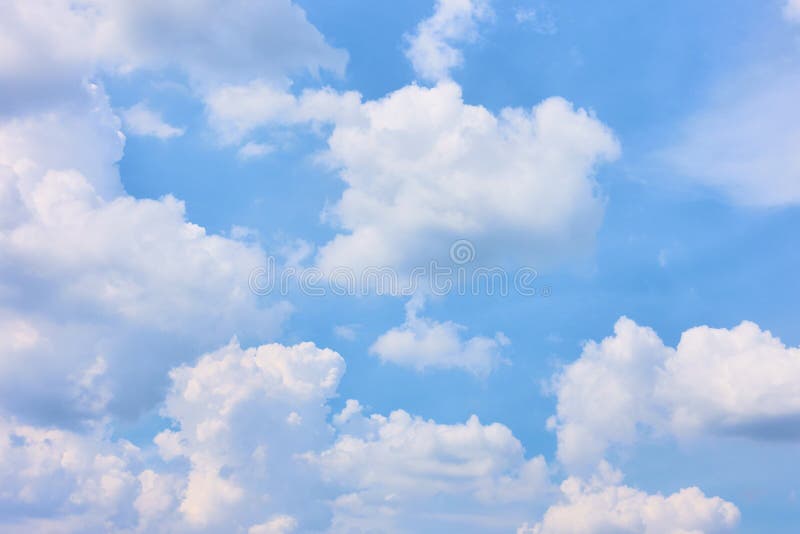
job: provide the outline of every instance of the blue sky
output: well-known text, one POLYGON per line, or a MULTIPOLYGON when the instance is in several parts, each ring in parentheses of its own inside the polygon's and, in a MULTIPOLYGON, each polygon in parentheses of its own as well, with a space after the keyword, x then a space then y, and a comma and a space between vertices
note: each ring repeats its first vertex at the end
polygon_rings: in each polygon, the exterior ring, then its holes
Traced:
POLYGON ((0 338, 0 481, 0 525, 10 532, 445 532, 796 532, 800 525, 797 455, 800 436, 800 332, 797 229, 800 225, 800 106, 800 3, 788 1, 614 2, 449 0, 397 2, 266 0, 262 2, 85 2, 11 2, 0 10, 0 101, 0 338), (296 286, 286 294, 254 292, 252 273, 273 258, 278 272, 319 270, 323 286, 334 269, 390 268, 402 279, 431 260, 455 267, 451 244, 464 241, 475 254, 464 268, 536 269, 536 295, 434 294, 424 285, 413 294, 307 295, 296 286))

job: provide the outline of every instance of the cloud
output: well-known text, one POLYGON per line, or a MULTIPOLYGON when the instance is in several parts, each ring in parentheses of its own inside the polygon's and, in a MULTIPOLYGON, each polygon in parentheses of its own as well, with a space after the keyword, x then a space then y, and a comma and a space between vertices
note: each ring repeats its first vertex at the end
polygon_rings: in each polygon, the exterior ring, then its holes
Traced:
POLYGON ((163 458, 173 463, 181 458, 189 462, 185 493, 179 505, 180 520, 199 527, 249 521, 260 526, 274 514, 302 517, 307 521, 325 521, 326 511, 317 487, 316 477, 306 464, 294 455, 325 447, 333 435, 326 423, 328 412, 326 400, 334 396, 345 367, 342 357, 329 349, 319 349, 309 342, 287 347, 275 344, 244 350, 233 340, 229 345, 202 357, 195 365, 176 368, 170 373, 172 384, 161 414, 174 421, 176 430, 164 430, 155 439, 163 458))
POLYGON ((272 145, 266 144, 264 143, 248 142, 239 149, 237 153, 238 157, 243 160, 256 159, 272 153, 275 149, 272 145))
POLYGON ((315 74, 324 69, 342 74, 348 54, 329 46, 316 28, 308 22, 303 10, 289 0, 272 0, 256 3, 241 1, 204 0, 188 3, 182 0, 130 0, 115 2, 100 0, 54 0, 49 2, 4 2, 0 10, 0 31, 5 37, 0 43, 0 84, 6 89, 0 108, 0 115, 44 107, 76 97, 80 101, 80 82, 100 69, 112 72, 129 72, 136 69, 176 69, 189 76, 201 93, 221 83, 244 83, 256 77, 283 80, 288 76, 305 71, 315 74), (209 27, 208 20, 217 21, 209 27))
POLYGON ((266 336, 276 334, 287 311, 286 305, 261 304, 247 287, 251 270, 265 263, 266 254, 257 246, 207 233, 205 229, 186 220, 184 203, 170 196, 156 200, 132 198, 123 192, 116 165, 122 154, 123 136, 100 87, 88 86, 82 104, 0 121, 0 206, 11 207, 0 220, 0 323, 14 325, 16 343, 0 348, 0 400, 20 416, 73 425, 76 419, 99 417, 107 408, 132 415, 156 402, 166 371, 182 354, 217 344, 234 333, 266 336))
POLYGON ((722 81, 712 94, 706 106, 682 122, 677 141, 660 155, 674 171, 685 178, 722 195, 734 204, 759 207, 795 205, 800 203, 800 159, 795 148, 800 142, 800 112, 795 104, 800 82, 795 61, 791 60, 784 63, 762 66, 722 81))
POLYGON ((462 521, 494 530, 513 528, 515 519, 535 500, 543 498, 550 486, 546 463, 541 456, 526 460, 522 446, 506 426, 499 424, 482 425, 475 415, 462 424, 445 425, 415 417, 401 410, 393 412, 387 417, 376 415, 364 418, 359 405, 348 402, 347 408, 335 420, 341 432, 335 444, 321 453, 309 456, 310 461, 321 468, 323 478, 342 489, 334 504, 333 530, 432 531, 451 530, 462 521))
POLYGON ((382 361, 410 367, 420 371, 431 368, 446 369, 462 369, 477 375, 486 376, 503 360, 501 353, 502 347, 511 343, 500 331, 493 338, 478 336, 463 340, 464 326, 450 321, 440 322, 417 316, 423 305, 420 299, 412 299, 406 305, 406 320, 402 326, 391 329, 379 337, 369 349, 371 353, 379 357, 382 361))
POLYGON ((160 114, 148 108, 145 103, 139 103, 122 111, 122 115, 128 131, 134 135, 145 136, 152 136, 161 139, 165 139, 182 136, 185 132, 185 129, 176 127, 164 122, 160 114))
MULTIPOLYGON (((0 507, 14 512, 0 517, 2 531, 145 532, 247 531, 252 533, 306 531, 423 531, 508 532, 554 501, 550 470, 542 456, 529 457, 509 428, 499 423, 484 424, 474 415, 462 423, 444 424, 397 410, 387 415, 365 415, 363 406, 351 398, 340 413, 331 416, 328 402, 335 396, 346 365, 341 355, 307 342, 291 346, 271 344, 245 349, 234 339, 227 345, 173 369, 161 413, 166 426, 154 439, 156 450, 138 448, 125 441, 111 437, 111 427, 97 423, 81 433, 19 423, 8 417, 0 418, 0 507)), ((735 525, 739 513, 733 505, 690 488, 669 497, 651 496, 619 483, 621 476, 603 464, 598 475, 586 482, 571 477, 562 484, 560 496, 532 532, 562 532, 565 514, 580 518, 586 532, 600 532, 600 526, 657 532, 680 528, 716 532, 735 525)))
POLYGON ((0 418, 0 484, 4 490, 0 494, 0 506, 4 511, 1 521, 4 531, 56 531, 56 525, 65 531, 86 531, 101 532, 103 524, 108 521, 127 526, 135 524, 136 514, 131 504, 139 490, 139 481, 132 471, 141 461, 141 451, 126 441, 110 442, 103 437, 104 428, 98 428, 88 434, 79 434, 54 428, 32 426, 18 423, 14 419, 4 416, 0 418), (42 528, 48 519, 56 519, 53 515, 56 510, 62 517, 49 529, 42 528), (71 521, 77 523, 73 529, 68 526, 71 521))
POLYGON ((640 533, 647 534, 714 533, 733 532, 739 521, 740 514, 736 506, 717 497, 708 498, 696 487, 686 488, 666 497, 659 494, 651 495, 628 486, 620 485, 621 474, 612 470, 606 465, 588 482, 572 476, 561 484, 560 502, 551 506, 544 515, 542 521, 531 527, 526 525, 517 530, 518 534, 565 534, 640 533))
POLYGON ((477 247, 478 258, 484 264, 525 264, 543 268, 587 253, 591 249, 605 209, 592 174, 599 164, 619 157, 619 145, 612 132, 589 112, 575 108, 562 98, 549 98, 531 109, 505 108, 496 115, 483 107, 464 104, 460 86, 445 81, 429 89, 410 84, 378 100, 363 102, 357 92, 337 93, 330 89, 307 90, 297 97, 273 85, 256 82, 247 85, 223 87, 209 97, 209 120, 223 138, 235 143, 258 128, 310 124, 315 126, 333 125, 328 137, 328 150, 317 159, 338 171, 347 186, 340 200, 325 211, 325 218, 342 232, 318 250, 317 264, 325 273, 346 265, 358 272, 370 266, 388 266, 402 271, 429 264, 432 259, 447 262, 451 243, 468 237, 477 247))
POLYGON ((327 159, 338 168, 347 188, 338 203, 331 207, 327 215, 345 231, 321 248, 317 260, 323 271, 345 264, 360 269, 372 265, 411 269, 435 259, 446 261, 451 242, 466 237, 473 241, 481 263, 525 263, 539 267, 588 251, 603 215, 603 204, 591 175, 598 163, 616 158, 620 147, 609 130, 585 110, 576 110, 561 98, 550 98, 529 110, 508 107, 495 116, 483 107, 464 104, 459 86, 446 81, 431 89, 407 86, 379 100, 363 103, 355 120, 337 122, 329 138, 327 159))
POLYGON ((700 435, 718 436, 741 435, 763 440, 800 439, 800 348, 787 348, 776 338, 753 323, 745 321, 733 329, 718 329, 702 326, 684 331, 676 348, 666 347, 654 331, 623 317, 614 326, 614 335, 599 343, 587 342, 578 361, 568 365, 554 380, 554 389, 558 399, 557 414, 548 424, 558 432, 558 458, 572 469, 595 465, 613 444, 631 444, 643 436, 671 435, 685 440, 700 435))
POLYGON ((361 96, 353 91, 339 93, 329 88, 304 90, 299 97, 291 94, 287 83, 280 84, 261 80, 257 80, 241 85, 230 84, 222 86, 210 92, 206 98, 206 102, 210 124, 217 132, 222 141, 226 143, 237 143, 253 131, 266 125, 295 125, 305 123, 324 123, 344 121, 356 116, 361 104, 361 96))
POLYGON ((478 28, 480 24, 492 18, 493 14, 488 0, 437 0, 434 13, 431 17, 420 22, 413 34, 405 36, 409 47, 405 51, 417 75, 424 80, 437 81, 449 78, 450 70, 463 64, 463 54, 454 45, 476 41, 478 34, 478 28))

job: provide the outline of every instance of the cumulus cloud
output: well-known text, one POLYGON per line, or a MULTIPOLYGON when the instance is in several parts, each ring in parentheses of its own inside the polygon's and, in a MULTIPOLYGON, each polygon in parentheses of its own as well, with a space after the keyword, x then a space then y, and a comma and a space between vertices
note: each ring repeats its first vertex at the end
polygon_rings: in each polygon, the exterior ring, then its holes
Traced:
POLYGON ((700 435, 742 435, 757 439, 799 439, 800 432, 800 348, 786 347, 776 338, 753 323, 745 321, 733 329, 717 329, 704 326, 692 328, 684 332, 676 348, 666 347, 654 331, 623 317, 615 324, 614 335, 599 342, 587 342, 579 359, 566 367, 553 381, 558 400, 557 414, 549 423, 558 433, 558 459, 573 468, 596 465, 610 445, 632 443, 643 435, 672 435, 685 439, 700 435))
POLYGON ((338 167, 347 187, 338 203, 331 208, 328 215, 345 231, 321 248, 317 263, 326 271, 338 266, 388 265, 403 268, 425 264, 433 258, 445 260, 451 243, 465 236, 473 241, 480 262, 518 262, 536 266, 549 264, 586 251, 592 244, 603 213, 603 204, 591 175, 597 163, 615 158, 620 148, 610 131, 590 114, 559 98, 550 98, 529 110, 508 108, 495 115, 482 107, 464 104, 459 86, 446 81, 431 89, 409 86, 362 106, 356 120, 337 123, 328 140, 330 161, 338 167))
POLYGON ((338 171, 347 186, 340 200, 325 212, 326 219, 343 231, 318 251, 317 264, 326 273, 344 265, 360 271, 369 266, 389 266, 402 270, 427 264, 434 259, 446 262, 451 243, 466 237, 473 241, 481 263, 507 263, 546 266, 586 253, 592 246, 605 206, 592 175, 597 165, 617 158, 620 146, 610 130, 586 110, 577 109, 561 98, 549 98, 531 109, 508 108, 495 115, 483 107, 464 104, 460 86, 445 81, 432 88, 409 85, 375 101, 362 102, 357 92, 337 93, 329 89, 305 91, 298 97, 274 86, 259 82, 222 88, 209 97, 209 118, 224 139, 235 141, 262 126, 296 125, 306 123, 334 126, 328 137, 328 149, 319 159, 338 171))
POLYGON ((739 521, 740 513, 736 506, 718 497, 707 498, 697 487, 686 488, 666 497, 659 494, 652 495, 621 484, 621 474, 604 465, 598 474, 586 481, 571 476, 561 484, 559 502, 548 509, 540 523, 518 529, 518 534, 571 534, 634 533, 651 534, 716 533, 733 532, 739 521))
POLYGON ((342 432, 335 444, 321 453, 309 456, 309 460, 320 467, 324 479, 336 485, 342 493, 335 499, 333 526, 336 531, 367 530, 414 531, 447 530, 445 524, 470 530, 467 524, 491 530, 509 529, 515 525, 514 521, 532 502, 544 497, 549 488, 549 478, 546 463, 541 456, 526 460, 522 446, 507 427, 497 423, 484 426, 474 415, 464 424, 445 425, 413 416, 401 410, 393 412, 387 417, 379 415, 363 416, 357 403, 348 402, 347 408, 334 420, 342 432))
POLYGON ((437 0, 434 13, 431 17, 421 21, 414 32, 406 37, 408 44, 406 54, 418 76, 426 80, 437 81, 449 78, 450 70, 463 64, 463 54, 455 45, 476 41, 479 25, 491 18, 493 14, 488 0, 437 0))
POLYGON ((800 141, 800 112, 795 104, 800 85, 796 62, 791 60, 785 63, 763 66, 721 82, 712 94, 708 104, 682 123, 675 143, 661 154, 676 172, 702 186, 719 193, 735 204, 759 207, 797 205, 800 201, 800 157, 795 149, 800 141))
POLYGON ((0 224, 0 322, 13 326, 15 343, 0 349, 2 401, 19 415, 45 417, 51 421, 100 415, 107 406, 136 411, 155 403, 167 369, 187 350, 218 343, 236 332, 267 336, 276 333, 287 310, 261 305, 247 287, 250 271, 265 262, 265 252, 256 246, 206 233, 205 229, 186 220, 184 204, 171 196, 156 200, 139 200, 124 194, 115 163, 121 158, 124 139, 101 87, 86 86, 83 103, 0 121, 0 206, 14 208, 4 212, 0 224), (139 354, 143 340, 149 346, 145 354, 139 354))
POLYGON ((493 337, 478 336, 464 339, 463 333, 467 327, 450 321, 440 322, 417 315, 422 311, 423 302, 416 297, 406 304, 406 319, 403 325, 391 329, 379 337, 369 349, 371 353, 379 357, 382 361, 410 367, 420 371, 430 368, 447 369, 461 369, 482 376, 488 375, 503 360, 501 355, 502 347, 511 343, 503 333, 499 332, 493 337))
POLYGON ((139 103, 122 111, 122 115, 128 131, 134 135, 145 136, 152 136, 161 139, 166 139, 174 137, 179 137, 185 133, 185 129, 173 126, 165 122, 159 113, 151 109, 145 103, 139 103))
POLYGON ((54 0, 46 2, 3 2, 0 11, 0 83, 5 89, 0 113, 17 112, 80 96, 80 82, 100 68, 113 72, 128 71, 140 68, 175 68, 187 74, 202 92, 223 82, 246 82, 256 77, 282 80, 287 76, 300 71, 316 73, 322 68, 341 74, 347 61, 346 53, 329 46, 316 28, 308 22, 303 10, 289 0, 272 0, 261 2, 206 0, 188 3, 182 0, 153 1, 54 0), (208 20, 215 20, 216 24, 209 26, 208 20))
POLYGON ((445 525, 453 518, 439 517, 433 512, 448 510, 454 514, 468 505, 478 507, 488 522, 502 509, 516 512, 505 520, 510 526, 520 519, 532 500, 542 497, 548 486, 548 472, 543 457, 525 460, 524 449, 508 428, 499 424, 482 425, 475 416, 463 424, 443 425, 398 411, 386 417, 379 415, 364 416, 360 403, 349 399, 343 411, 332 418, 333 426, 329 426, 327 400, 334 396, 344 369, 344 360, 335 352, 306 343, 290 347, 274 344, 243 350, 236 342, 204 356, 194 366, 183 366, 171 371, 172 386, 161 415, 174 421, 175 429, 165 430, 155 438, 163 458, 171 463, 187 459, 186 489, 174 520, 186 521, 200 528, 251 522, 256 533, 270 526, 295 526, 300 530, 325 528, 332 520, 333 530, 394 525, 445 525))
MULTIPOLYGON (((428 531, 507 532, 553 501, 550 470, 542 456, 529 457, 510 429, 500 423, 482 424, 475 415, 462 423, 442 424, 397 410, 387 415, 365 415, 361 403, 349 399, 340 413, 331 416, 328 403, 335 395, 346 364, 338 353, 306 342, 291 346, 272 344, 244 349, 235 341, 171 371, 169 390, 160 413, 169 423, 155 438, 156 451, 141 450, 126 441, 110 438, 110 428, 98 423, 81 433, 19 423, 8 417, 0 418, 0 506, 15 511, 0 518, 3 531, 124 532, 193 532, 246 531, 254 534, 302 531, 428 531)), ((736 524, 738 512, 733 505, 690 488, 666 498, 619 485, 619 476, 603 464, 597 477, 588 483, 572 477, 563 483, 560 496, 532 532, 568 532, 564 516, 579 517, 585 532, 602 532, 601 527, 634 532, 721 531, 736 524)))
POLYGON ((111 442, 104 437, 105 428, 99 427, 85 435, 49 427, 40 427, 23 424, 3 415, 0 422, 0 505, 4 511, 0 523, 4 531, 69 531, 102 532, 104 524, 113 523, 122 526, 133 526, 136 522, 136 512, 131 503, 138 493, 140 485, 132 470, 141 463, 141 451, 126 441, 111 442), (52 517, 56 510, 61 518, 52 517))
POLYGON ((180 458, 189 462, 189 470, 185 475, 186 489, 178 509, 182 520, 199 527, 226 525, 237 523, 259 525, 255 532, 263 531, 267 520, 274 514, 303 517, 307 525, 324 526, 326 511, 319 492, 317 480, 305 462, 294 456, 322 448, 332 439, 332 430, 327 426, 328 409, 325 402, 334 395, 344 370, 344 360, 335 352, 306 343, 290 347, 273 344, 244 350, 234 340, 229 345, 202 357, 195 365, 176 368, 170 373, 172 384, 161 414, 175 422, 176 430, 164 430, 155 439, 162 457, 171 463, 180 458))

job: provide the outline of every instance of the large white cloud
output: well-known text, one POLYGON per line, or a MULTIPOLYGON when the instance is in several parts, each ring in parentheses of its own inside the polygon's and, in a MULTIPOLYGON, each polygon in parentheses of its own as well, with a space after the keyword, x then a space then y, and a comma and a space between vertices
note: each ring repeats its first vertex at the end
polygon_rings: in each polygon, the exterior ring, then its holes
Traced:
POLYGON ((718 497, 707 498, 697 487, 686 488, 666 497, 659 494, 652 495, 621 484, 621 474, 612 470, 605 464, 597 474, 587 481, 574 477, 569 478, 561 484, 561 495, 558 503, 549 507, 540 523, 518 529, 518 534, 603 534, 607 533, 654 534, 714 534, 733 532, 739 521, 740 513, 736 506, 718 497))
POLYGON ((467 328, 451 321, 441 322, 419 316, 423 304, 417 299, 413 299, 406 304, 406 319, 403 325, 391 329, 380 336, 372 345, 369 350, 383 361, 413 368, 419 371, 427 369, 462 369, 477 375, 486 376, 503 361, 501 348, 511 342, 501 331, 493 337, 478 336, 464 339, 463 333, 467 328))
POLYGON ((171 372, 172 385, 161 414, 175 421, 176 429, 163 431, 155 440, 163 457, 171 461, 182 458, 189 461, 185 492, 178 508, 182 521, 201 527, 239 524, 243 527, 264 523, 273 515, 302 516, 305 528, 322 528, 328 519, 318 482, 312 469, 297 455, 326 447, 334 432, 327 424, 328 410, 325 402, 334 395, 344 369, 344 360, 335 352, 306 343, 290 347, 273 344, 243 351, 235 341, 225 347, 202 357, 196 365, 177 368, 171 372))
POLYGON ((406 54, 418 76, 423 79, 436 81, 449 78, 450 70, 463 64, 463 53, 454 45, 477 40, 479 25, 491 18, 493 14, 488 0, 437 0, 434 13, 431 17, 420 22, 413 34, 406 36, 408 43, 406 54))
POLYGON ((123 192, 115 162, 121 159, 124 137, 100 87, 87 85, 82 100, 56 108, 0 121, 0 313, 0 320, 16 339, 28 340, 0 348, 1 401, 21 416, 43 416, 49 420, 100 415, 110 404, 131 414, 156 402, 167 368, 196 350, 215 345, 237 333, 266 337, 277 333, 287 308, 263 306, 247 287, 250 271, 266 262, 263 249, 206 232, 203 228, 186 221, 184 204, 170 196, 155 200, 138 200, 123 192))
POLYGON ((325 479, 336 484, 343 492, 334 502, 334 531, 439 531, 457 528, 461 531, 496 531, 513 528, 532 504, 544 498, 550 486, 546 461, 540 456, 525 460, 523 447, 507 427, 497 423, 483 426, 475 415, 462 424, 445 425, 413 416, 399 409, 387 417, 379 415, 364 417, 358 403, 348 403, 347 409, 335 419, 342 433, 331 448, 311 457, 311 461, 319 466, 325 479))
POLYGON ((58 429, 21 424, 8 417, 1 417, 0 424, 0 523, 4 532, 104 532, 106 525, 133 526, 136 522, 136 512, 132 503, 139 493, 140 483, 133 471, 142 461, 141 451, 126 441, 110 442, 104 436, 105 429, 101 427, 87 434, 79 434, 58 429))
POLYGON ((800 348, 785 347, 778 339, 751 322, 744 322, 732 329, 718 329, 702 326, 684 331, 676 348, 666 347, 654 331, 623 317, 615 324, 614 335, 598 343, 588 342, 579 359, 566 367, 553 381, 558 400, 557 414, 549 423, 558 433, 558 457, 570 467, 577 468, 596 465, 610 445, 632 443, 644 434, 657 435, 673 435, 684 439, 699 435, 742 435, 758 439, 800 439, 800 348))
POLYGON ((549 98, 531 109, 508 108, 495 115, 485 108, 464 103, 459 85, 444 81, 432 88, 409 85, 380 99, 361 103, 356 93, 337 94, 329 90, 307 91, 297 98, 272 85, 260 83, 222 88, 209 97, 211 121, 226 139, 238 139, 259 126, 313 122, 333 124, 323 160, 338 170, 347 187, 339 201, 325 212, 327 219, 343 231, 320 249, 316 262, 327 273, 343 265, 360 271, 369 266, 390 266, 403 270, 428 265, 431 260, 449 261, 448 252, 453 241, 468 237, 475 245, 480 263, 528 263, 538 268, 590 251, 603 214, 604 203, 592 175, 598 163, 616 158, 620 149, 611 131, 589 112, 576 108, 561 98, 549 98))
POLYGON ((199 1, 173 0, 162 1, 146 0, 47 0, 3 2, 0 12, 0 83, 4 88, 0 114, 46 106, 75 97, 80 100, 80 82, 100 68, 115 72, 143 68, 176 68, 188 75, 201 91, 223 82, 244 82, 261 77, 281 80, 298 71, 316 72, 325 68, 341 74, 347 59, 346 53, 329 46, 316 28, 308 22, 303 10, 289 0, 269 0, 265 2, 206 0, 199 1))

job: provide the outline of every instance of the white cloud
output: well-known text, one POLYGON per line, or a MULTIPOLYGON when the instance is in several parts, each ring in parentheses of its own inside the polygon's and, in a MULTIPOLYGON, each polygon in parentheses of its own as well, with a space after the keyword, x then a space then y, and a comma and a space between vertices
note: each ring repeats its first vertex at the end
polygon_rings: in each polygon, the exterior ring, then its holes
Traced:
POLYGON ((354 341, 358 336, 358 330, 361 325, 353 324, 348 325, 340 325, 334 326, 333 331, 335 335, 339 338, 349 341, 354 341))
POLYGON ((509 529, 516 525, 532 502, 543 497, 549 488, 549 477, 545 461, 541 456, 526 460, 522 446, 506 426, 498 424, 482 425, 474 415, 465 424, 445 425, 412 416, 401 410, 393 412, 387 417, 376 415, 365 418, 357 404, 348 403, 345 413, 336 419, 343 432, 332 447, 308 458, 320 467, 324 478, 340 487, 343 493, 334 501, 334 530, 439 531, 482 526, 490 530, 509 529))
POLYGON ((0 9, 0 83, 6 90, 0 108, 0 114, 48 106, 80 95, 80 82, 99 68, 114 72, 145 68, 176 68, 187 74, 201 91, 222 83, 244 83, 256 77, 280 80, 297 71, 316 73, 323 68, 342 74, 348 54, 329 46, 316 28, 308 22, 303 10, 289 0, 270 0, 258 3, 211 0, 188 2, 181 0, 131 0, 110 2, 105 0, 51 0, 47 2, 4 2, 0 9))
POLYGON ((337 123, 329 139, 329 159, 338 167, 348 187, 328 215, 346 231, 320 249, 317 263, 327 271, 344 264, 360 269, 370 265, 388 265, 403 269, 426 264, 432 259, 446 260, 451 242, 466 237, 473 240, 480 262, 526 262, 537 267, 586 251, 592 244, 604 210, 591 174, 597 162, 615 158, 620 150, 611 132, 584 110, 577 110, 560 98, 548 99, 531 110, 505 109, 495 116, 483 107, 463 104, 459 86, 444 82, 431 89, 408 86, 379 100, 362 104, 358 120, 337 123))
POLYGON ((298 98, 289 92, 289 84, 278 84, 261 80, 256 80, 247 84, 239 85, 225 85, 210 92, 206 98, 210 124, 214 127, 223 142, 230 143, 238 142, 253 130, 265 125, 292 125, 305 122, 320 123, 342 121, 357 114, 361 103, 361 96, 355 92, 338 93, 329 88, 314 90, 304 90, 298 98))
POLYGON ((787 348, 779 340, 748 321, 732 329, 717 329, 701 326, 684 331, 676 349, 666 346, 652 329, 639 326, 628 318, 621 318, 614 327, 614 335, 599 343, 587 342, 580 359, 566 367, 553 381, 558 398, 557 415, 549 423, 558 433, 558 458, 572 469, 596 465, 610 445, 633 443, 644 434, 677 436, 684 439, 703 434, 721 436, 732 434, 743 435, 758 439, 797 439, 800 434, 800 348, 787 348))
POLYGON ((783 10, 783 14, 786 20, 797 23, 800 22, 800 0, 786 0, 783 10))
POLYGON ((604 204, 592 175, 597 164, 617 158, 620 148, 611 131, 586 110, 576 109, 562 98, 550 98, 531 109, 508 108, 495 115, 483 107, 464 104, 459 85, 445 81, 430 89, 409 85, 378 100, 363 102, 357 93, 338 94, 329 89, 303 92, 298 98, 273 85, 257 82, 248 85, 224 87, 209 97, 209 119, 223 138, 234 143, 258 127, 308 123, 333 125, 326 152, 318 158, 339 171, 347 187, 340 200, 325 212, 326 219, 342 228, 342 232, 318 251, 317 264, 326 273, 345 265, 359 271, 369 266, 389 266, 402 270, 428 264, 432 260, 449 261, 448 252, 453 241, 467 237, 476 245, 479 260, 484 264, 501 263, 547 266, 589 252, 603 215, 604 204))
POLYGON ((525 526, 517 530, 518 534, 597 534, 610 533, 663 534, 714 533, 733 532, 739 521, 740 514, 736 506, 717 497, 708 498, 696 487, 687 488, 666 497, 659 494, 652 495, 624 485, 620 485, 621 475, 605 465, 598 474, 587 482, 573 476, 562 483, 560 502, 550 507, 540 522, 531 527, 525 526))
POLYGON ((273 146, 265 143, 248 142, 238 150, 237 155, 240 159, 246 160, 259 158, 272 153, 275 149, 273 146))
POLYGON ((122 111, 122 115, 128 131, 134 135, 145 136, 152 136, 161 139, 166 139, 181 136, 185 133, 185 129, 173 126, 165 122, 159 113, 150 109, 145 103, 139 103, 122 111))
POLYGON ((274 514, 302 517, 307 521, 324 521, 326 511, 314 472, 295 455, 325 447, 333 435, 327 425, 328 409, 325 401, 334 395, 344 369, 344 360, 335 352, 306 343, 290 347, 273 344, 244 350, 234 340, 228 346, 202 357, 196 365, 179 367, 171 372, 172 385, 161 414, 175 421, 176 430, 165 430, 155 438, 162 456, 170 462, 179 457, 189 461, 190 469, 186 476, 186 491, 178 508, 184 521, 200 527, 250 521, 250 525, 261 524, 274 514))
MULTIPOLYGON (((362 404, 349 399, 340 413, 330 417, 328 401, 335 396, 345 366, 341 355, 306 342, 293 346, 271 344, 243 350, 236 341, 201 357, 196 363, 172 369, 171 383, 161 414, 171 424, 154 439, 160 459, 149 450, 141 450, 122 440, 111 440, 109 427, 97 425, 82 433, 19 424, 8 418, 0 419, 0 505, 15 511, 0 518, 2 531, 145 532, 247 531, 254 534, 302 531, 418 531, 509 532, 554 499, 549 470, 543 456, 527 457, 521 444, 504 424, 482 424, 474 415, 464 423, 442 424, 397 410, 388 415, 364 415, 362 404)), ((561 495, 533 532, 563 532, 565 514, 579 518, 586 532, 601 532, 600 526, 659 533, 679 528, 719 532, 736 524, 738 512, 734 506, 691 487, 667 498, 649 495, 619 484, 620 477, 603 464, 599 477, 586 483, 572 477, 563 483, 561 495)))
POLYGON ((482 376, 488 375, 503 359, 501 353, 503 347, 511 342, 499 331, 493 338, 480 336, 464 339, 462 334, 467 328, 451 321, 441 322, 418 316, 422 309, 421 299, 413 299, 406 304, 406 319, 403 325, 391 329, 379 337, 370 348, 370 353, 378 356, 382 361, 410 367, 420 371, 430 368, 449 369, 461 369, 482 376))
POLYGON ((493 14, 488 0, 437 0, 434 13, 431 17, 420 22, 413 34, 406 36, 408 43, 406 54, 418 76, 422 79, 436 81, 449 78, 450 70, 463 64, 463 53, 453 45, 477 40, 479 24, 491 18, 493 14))
POLYGON ((247 287, 251 270, 265 263, 265 252, 256 246, 214 235, 187 221, 183 203, 169 196, 156 200, 138 200, 123 193, 116 166, 122 152, 123 136, 100 88, 90 85, 83 104, 0 121, 0 206, 13 206, 0 221, 0 322, 13 325, 15 345, 0 348, 0 400, 20 416, 45 417, 49 421, 98 416, 108 407, 135 412, 153 404, 164 382, 164 372, 189 350, 221 342, 235 332, 264 336, 276 333, 287 308, 263 307, 247 287), (149 348, 140 355, 142 342, 149 348), (101 360, 104 367, 92 367, 101 360))
POLYGON ((455 517, 469 507, 488 524, 495 522, 509 528, 523 521, 532 501, 542 498, 549 487, 549 474, 543 457, 526 460, 522 446, 507 427, 499 424, 483 425, 473 416, 465 424, 443 425, 398 411, 387 417, 362 415, 362 405, 349 399, 343 411, 331 418, 336 428, 327 425, 330 418, 327 400, 335 396, 345 361, 335 352, 306 343, 290 347, 274 344, 244 350, 234 341, 227 346, 202 357, 195 365, 179 367, 171 372, 172 384, 162 414, 174 422, 173 429, 164 430, 155 440, 168 465, 178 467, 188 462, 188 471, 182 474, 186 489, 166 525, 219 529, 234 524, 252 525, 254 533, 272 527, 342 531, 348 528, 391 528, 400 524, 411 530, 430 528, 441 530, 458 523, 455 517))
POLYGON ((796 149, 800 141, 800 110, 796 104, 796 96, 800 90, 800 78, 797 74, 796 62, 791 60, 785 63, 765 65, 721 82, 711 96, 707 105, 682 123, 677 142, 661 154, 675 171, 702 186, 720 193, 734 203, 747 206, 782 206, 800 204, 800 158, 796 149))
POLYGON ((293 517, 285 515, 279 515, 262 524, 251 526, 248 530, 248 534, 288 534, 295 531, 298 522, 293 517))
POLYGON ((34 518, 51 519, 56 511, 66 519, 73 518, 81 525, 77 528, 66 528, 67 521, 61 526, 67 531, 100 531, 105 522, 113 521, 121 525, 133 525, 137 516, 130 504, 139 491, 139 482, 131 469, 140 462, 140 451, 129 443, 122 441, 112 443, 104 439, 102 427, 84 435, 58 429, 25 425, 3 416, 0 422, 0 506, 6 511, 0 519, 3 531, 44 531, 34 518))

